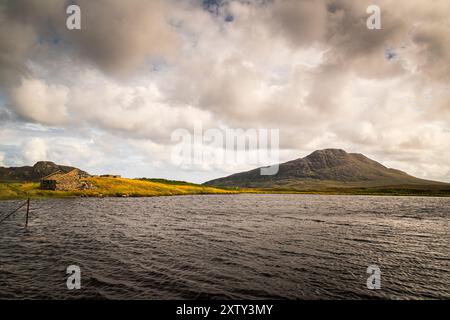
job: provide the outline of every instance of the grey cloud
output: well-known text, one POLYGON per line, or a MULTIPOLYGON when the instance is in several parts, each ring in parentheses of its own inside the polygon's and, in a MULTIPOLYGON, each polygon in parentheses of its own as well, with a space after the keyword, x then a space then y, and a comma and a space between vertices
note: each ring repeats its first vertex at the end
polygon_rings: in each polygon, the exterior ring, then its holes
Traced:
POLYGON ((300 1, 283 1, 275 0, 272 8, 270 7, 266 8, 270 11, 269 18, 272 22, 273 31, 277 34, 284 34, 293 44, 301 46, 306 46, 315 42, 319 42, 323 40, 327 31, 327 9, 325 1, 304 0, 300 1))
POLYGON ((66 2, 49 0, 5 0, 0 5, 0 73, 0 80, 4 83, 8 80, 13 80, 17 83, 21 76, 30 76, 30 71, 26 64, 29 59, 38 60, 45 60, 47 56, 39 56, 42 47, 52 46, 54 41, 59 42, 60 46, 51 48, 69 56, 77 63, 85 61, 93 64, 109 74, 120 74, 134 71, 144 63, 149 56, 160 56, 168 59, 175 58, 180 47, 180 42, 169 21, 169 3, 161 0, 153 1, 132 0, 128 1, 114 0, 99 0, 95 1, 79 0, 74 2, 82 8, 82 31, 67 30, 66 25, 66 2))
MULTIPOLYGON (((0 90, 8 93, 7 112, 0 113, 1 121, 23 121, 63 127, 70 133, 83 131, 83 139, 88 139, 95 130, 115 136, 136 139, 138 144, 145 138, 167 145, 172 129, 180 127, 191 129, 194 122, 200 120, 210 126, 281 128, 281 147, 305 150, 323 147, 339 147, 375 153, 381 159, 397 152, 420 163, 415 149, 428 150, 434 157, 447 147, 450 98, 448 87, 450 71, 450 21, 447 16, 450 6, 449 0, 435 0, 432 5, 422 0, 378 0, 382 13, 382 30, 367 30, 366 25, 368 0, 314 0, 225 1, 211 13, 203 9, 200 1, 188 0, 181 3, 170 1, 77 0, 82 9, 82 31, 68 31, 65 27, 65 1, 7 0, 0 3, 0 90), (152 56, 166 63, 158 72, 147 72, 146 64, 152 56), (396 53, 394 59, 386 59, 386 49, 396 53), (148 77, 144 83, 137 81, 138 77, 148 77), (226 22, 227 15, 232 15, 234 20, 226 22), (157 88, 154 96, 151 88, 157 88)), ((431 161, 448 171, 442 162, 431 161)), ((444 160, 450 154, 443 152, 444 160)))
POLYGON ((99 0, 95 1, 83 0, 76 1, 82 9, 82 32, 65 32, 74 48, 81 54, 98 65, 104 70, 116 73, 126 72, 140 67, 148 56, 163 57, 169 59, 174 59, 178 53, 180 46, 179 38, 170 24, 169 17, 170 2, 164 1, 149 1, 133 0, 129 1, 115 0, 99 0))

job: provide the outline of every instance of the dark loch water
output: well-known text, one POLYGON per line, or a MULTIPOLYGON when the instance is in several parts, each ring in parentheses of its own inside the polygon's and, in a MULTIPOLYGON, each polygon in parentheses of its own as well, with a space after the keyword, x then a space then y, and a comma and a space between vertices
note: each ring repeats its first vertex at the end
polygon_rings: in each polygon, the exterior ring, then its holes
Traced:
MULTIPOLYGON (((265 298, 286 299, 337 299, 384 298, 395 299, 450 298, 450 198, 338 196, 290 195, 230 195, 226 196, 194 196, 127 199, 55 199, 32 202, 32 212, 28 231, 23 230, 24 214, 19 214, 0 225, 0 298, 25 298, 64 299, 69 298, 122 299, 261 299, 265 298), (81 269, 81 290, 68 290, 66 286, 66 267, 77 264, 81 269), (377 264, 381 270, 381 290, 367 290, 367 266, 377 264)), ((0 202, 0 214, 15 208, 19 201, 0 202)))

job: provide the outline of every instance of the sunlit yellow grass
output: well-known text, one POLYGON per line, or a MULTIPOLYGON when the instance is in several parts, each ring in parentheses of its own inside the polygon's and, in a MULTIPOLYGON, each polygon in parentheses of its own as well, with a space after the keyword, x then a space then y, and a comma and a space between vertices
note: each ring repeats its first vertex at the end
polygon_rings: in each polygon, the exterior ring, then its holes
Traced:
POLYGON ((199 185, 173 182, 168 181, 167 183, 142 180, 119 178, 90 178, 86 180, 94 187, 90 189, 82 191, 55 191, 39 190, 39 183, 0 183, 0 200, 15 199, 57 197, 79 197, 83 196, 88 197, 142 197, 199 194, 225 194, 248 193, 273 194, 289 194, 291 193, 310 194, 374 195, 405 196, 411 195, 426 196, 450 196, 450 188, 426 186, 421 188, 417 186, 402 186, 371 188, 346 188, 299 190, 282 189, 218 188, 199 185))
POLYGON ((120 178, 90 178, 86 179, 93 187, 90 189, 82 191, 55 191, 39 190, 39 183, 0 183, 0 199, 17 199, 29 197, 75 197, 79 196, 94 197, 136 197, 159 196, 199 194, 226 194, 237 193, 233 191, 217 188, 198 185, 179 185, 159 183, 139 180, 120 178))
POLYGON ((219 194, 234 193, 230 191, 217 188, 195 185, 176 185, 129 179, 101 178, 91 178, 87 180, 93 184, 94 188, 83 192, 88 195, 99 196, 97 195, 110 196, 152 196, 173 195, 196 194, 219 194))

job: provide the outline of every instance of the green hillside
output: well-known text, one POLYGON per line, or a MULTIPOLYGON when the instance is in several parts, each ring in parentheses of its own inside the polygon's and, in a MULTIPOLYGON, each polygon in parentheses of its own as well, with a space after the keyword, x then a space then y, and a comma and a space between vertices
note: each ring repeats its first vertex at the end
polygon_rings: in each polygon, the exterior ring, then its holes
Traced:
POLYGON ((226 187, 257 188, 303 190, 317 190, 343 188, 374 188, 400 186, 407 186, 411 187, 418 186, 422 189, 433 186, 439 186, 445 189, 450 185, 445 183, 420 179, 399 170, 388 168, 377 162, 368 158, 361 154, 348 153, 343 150, 333 149, 327 149, 314 152, 306 157, 280 164, 278 174, 271 176, 261 175, 260 168, 209 181, 204 185, 226 187))

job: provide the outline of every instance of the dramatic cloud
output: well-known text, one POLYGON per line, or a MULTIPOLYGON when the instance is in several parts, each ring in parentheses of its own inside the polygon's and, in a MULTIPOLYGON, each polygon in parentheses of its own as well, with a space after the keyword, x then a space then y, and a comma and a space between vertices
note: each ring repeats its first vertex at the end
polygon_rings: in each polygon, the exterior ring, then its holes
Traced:
POLYGON ((150 57, 163 57, 168 60, 176 57, 181 45, 177 34, 168 21, 169 2, 159 0, 151 1, 131 0, 126 2, 119 0, 100 0, 96 1, 80 0, 75 2, 82 8, 82 30, 73 31, 66 28, 66 1, 18 0, 7 0, 0 4, 1 29, 0 34, 2 56, 0 62, 4 70, 3 81, 8 75, 14 79, 21 75, 27 75, 29 71, 26 65, 27 59, 45 60, 50 55, 56 54, 47 51, 55 51, 59 54, 68 54, 75 64, 84 61, 92 63, 109 73, 118 74, 138 68, 150 57))
POLYGON ((36 79, 28 79, 24 78, 19 86, 11 90, 11 102, 16 106, 16 110, 19 115, 30 121, 45 124, 65 124, 67 115, 66 107, 69 89, 65 87, 57 85, 48 85, 36 79))
POLYGON ((299 157, 317 148, 337 147, 366 154, 384 163, 424 178, 450 181, 450 25, 448 0, 437 0, 431 3, 421 0, 253 0, 199 1, 85 0, 70 1, 81 6, 82 30, 66 29, 66 1, 40 0, 4 0, 0 4, 0 150, 4 156, 3 165, 27 164, 44 158, 84 167, 96 172, 115 170, 130 175, 155 175, 199 181, 225 174, 212 165, 185 171, 170 164, 171 133, 178 128, 192 129, 197 122, 205 128, 255 128, 280 129, 281 161, 299 157), (366 25, 367 7, 375 3, 381 8, 382 30, 369 30, 366 25))

